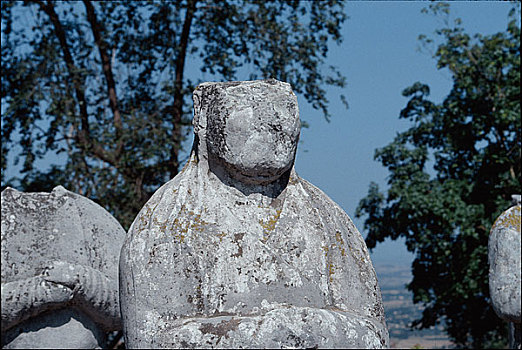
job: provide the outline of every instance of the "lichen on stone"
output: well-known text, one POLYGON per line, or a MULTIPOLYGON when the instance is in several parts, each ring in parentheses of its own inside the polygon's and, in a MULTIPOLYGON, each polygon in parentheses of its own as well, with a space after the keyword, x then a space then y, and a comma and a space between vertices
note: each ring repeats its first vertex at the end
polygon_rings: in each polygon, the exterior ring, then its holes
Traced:
POLYGON ((499 228, 511 229, 519 233, 521 232, 521 206, 517 205, 506 211, 499 216, 493 225, 492 230, 499 228))
POLYGON ((265 242, 269 239, 270 235, 275 229, 278 221, 281 214, 281 210, 279 209, 278 208, 273 216, 272 216, 265 220, 261 219, 259 221, 263 229, 263 239, 262 237, 263 242, 265 242))
POLYGON ((120 269, 126 344, 130 347, 215 347, 242 348, 387 347, 388 339, 379 287, 363 239, 345 212, 322 192, 295 173, 294 162, 300 127, 297 100, 288 84, 271 80, 250 82, 202 83, 194 93, 194 140, 193 152, 183 171, 158 190, 135 220, 122 251, 120 269), (160 317, 145 319, 141 316, 153 309, 160 317), (151 222, 140 234, 140 222, 151 222))

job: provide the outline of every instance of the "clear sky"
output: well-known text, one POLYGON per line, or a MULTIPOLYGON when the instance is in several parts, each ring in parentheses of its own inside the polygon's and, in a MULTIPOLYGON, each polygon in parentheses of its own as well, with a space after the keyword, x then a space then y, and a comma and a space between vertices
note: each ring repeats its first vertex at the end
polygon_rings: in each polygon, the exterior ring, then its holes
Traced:
MULTIPOLYGON (((333 88, 329 90, 331 122, 326 122, 319 111, 314 110, 306 104, 303 97, 298 96, 301 118, 309 123, 310 127, 302 131, 301 142, 296 161, 296 169, 299 175, 320 188, 346 211, 363 234, 363 220, 355 220, 354 213, 359 201, 365 196, 371 181, 377 182, 382 189, 386 188, 387 170, 373 159, 374 150, 391 142, 396 133, 407 128, 409 123, 398 119, 399 113, 408 100, 401 95, 402 90, 419 80, 430 85, 433 100, 441 101, 451 88, 451 80, 448 71, 437 71, 435 61, 428 52, 419 52, 418 34, 424 34, 434 37, 434 31, 442 26, 440 18, 421 13, 421 9, 428 6, 429 2, 355 1, 346 3, 346 12, 349 17, 343 25, 343 43, 338 46, 332 43, 326 65, 336 65, 347 78, 347 86, 344 90, 333 88), (344 93, 351 107, 346 110, 338 97, 344 93)), ((507 26, 507 16, 512 4, 507 2, 452 2, 450 7, 453 18, 462 17, 464 27, 470 33, 490 34, 505 30, 507 26)), ((374 263, 397 263, 409 265, 414 256, 407 252, 402 241, 381 243, 372 253, 374 263)), ((20 166, 8 169, 7 178, 16 174, 20 166)), ((187 75, 197 72, 197 67, 188 66, 187 75)), ((38 163, 44 166, 49 165, 49 159, 38 163)), ((239 76, 239 80, 247 78, 239 76)))
MULTIPOLYGON (((450 91, 452 82, 448 71, 437 71, 435 61, 428 52, 419 52, 420 44, 417 40, 419 33, 434 37, 434 31, 442 26, 442 21, 432 15, 421 13, 421 9, 428 6, 427 2, 379 2, 347 2, 346 9, 348 17, 343 28, 344 41, 340 46, 332 45, 327 63, 337 66, 347 78, 347 86, 343 92, 347 98, 350 106, 347 111, 337 97, 341 89, 331 89, 329 95, 331 102, 331 122, 327 123, 319 114, 304 103, 304 98, 299 98, 301 118, 310 123, 310 128, 303 130, 301 136, 302 141, 296 160, 296 169, 299 175, 320 188, 346 211, 363 234, 363 220, 353 218, 358 202, 366 195, 370 181, 376 181, 381 189, 386 188, 387 170, 378 162, 373 160, 374 150, 391 142, 398 131, 408 129, 408 122, 398 119, 399 112, 408 102, 402 95, 402 90, 417 81, 425 82, 430 86, 432 99, 439 103, 450 91)), ((462 18, 464 27, 468 33, 492 34, 507 29, 508 15, 512 3, 494 2, 453 2, 449 5, 452 16, 462 18)), ((379 244, 371 253, 374 263, 393 263, 410 264, 414 257, 412 253, 407 252, 403 241, 388 242, 379 244)))

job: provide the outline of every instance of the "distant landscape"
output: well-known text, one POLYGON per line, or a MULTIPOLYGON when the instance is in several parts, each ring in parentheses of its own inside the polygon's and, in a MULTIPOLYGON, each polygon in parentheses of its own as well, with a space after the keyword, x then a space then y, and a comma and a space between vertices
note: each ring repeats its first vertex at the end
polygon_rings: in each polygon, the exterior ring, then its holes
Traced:
POLYGON ((418 330, 410 330, 409 325, 412 321, 421 317, 422 311, 422 305, 418 304, 414 305, 412 299, 412 294, 406 290, 405 286, 411 279, 410 266, 388 265, 382 263, 378 263, 374 266, 377 273, 380 287, 381 289, 390 337, 390 348, 453 348, 452 344, 444 332, 441 324, 432 329, 418 330))

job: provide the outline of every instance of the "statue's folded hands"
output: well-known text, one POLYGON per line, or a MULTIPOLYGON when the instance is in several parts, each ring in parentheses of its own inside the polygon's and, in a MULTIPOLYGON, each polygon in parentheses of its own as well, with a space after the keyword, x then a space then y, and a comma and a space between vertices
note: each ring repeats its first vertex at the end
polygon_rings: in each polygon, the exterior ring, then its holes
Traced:
POLYGON ((46 281, 67 287, 72 291, 71 300, 74 300, 88 314, 107 329, 117 329, 121 328, 120 310, 119 309, 117 280, 110 278, 103 273, 90 267, 76 264, 72 264, 64 261, 54 261, 45 268, 42 276, 46 281))
POLYGON ((82 348, 103 347, 106 343, 106 332, 122 329, 119 306, 117 270, 119 255, 125 232, 119 223, 105 210, 90 200, 57 185, 52 192, 23 193, 9 187, 1 192, 1 234, 2 344, 2 348, 29 348, 48 347, 82 348))
POLYGON ((1 314, 1 326, 4 331, 42 312, 55 308, 59 308, 73 298, 74 293, 72 289, 62 284, 47 281, 44 276, 36 276, 29 278, 1 284, 2 309, 1 314))

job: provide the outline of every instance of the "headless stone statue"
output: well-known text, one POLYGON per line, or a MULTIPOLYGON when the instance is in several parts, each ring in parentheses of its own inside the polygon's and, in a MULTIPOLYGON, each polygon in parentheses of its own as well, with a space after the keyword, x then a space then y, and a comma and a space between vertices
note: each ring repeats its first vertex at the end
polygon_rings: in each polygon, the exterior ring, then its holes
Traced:
POLYGON ((1 312, 2 348, 100 348, 106 345, 105 332, 121 329, 121 322, 118 299, 118 282, 117 275, 119 252, 125 238, 125 231, 117 221, 104 209, 90 200, 58 186, 50 193, 23 193, 8 187, 1 194, 1 312))
POLYGON ((293 167, 300 130, 297 100, 289 85, 275 80, 255 81, 200 84, 194 92, 194 145, 189 161, 179 174, 160 188, 144 206, 129 230, 120 258, 120 298, 126 346, 132 348, 220 347, 225 348, 337 347, 380 348, 389 346, 380 291, 365 243, 346 213, 320 190, 296 175, 293 167))
POLYGON ((520 196, 513 196, 515 205, 501 214, 495 222, 491 230, 488 246, 489 262, 490 266, 489 273, 489 286, 491 299, 493 307, 498 316, 504 320, 510 322, 510 347, 514 349, 521 349, 521 213, 520 196))

